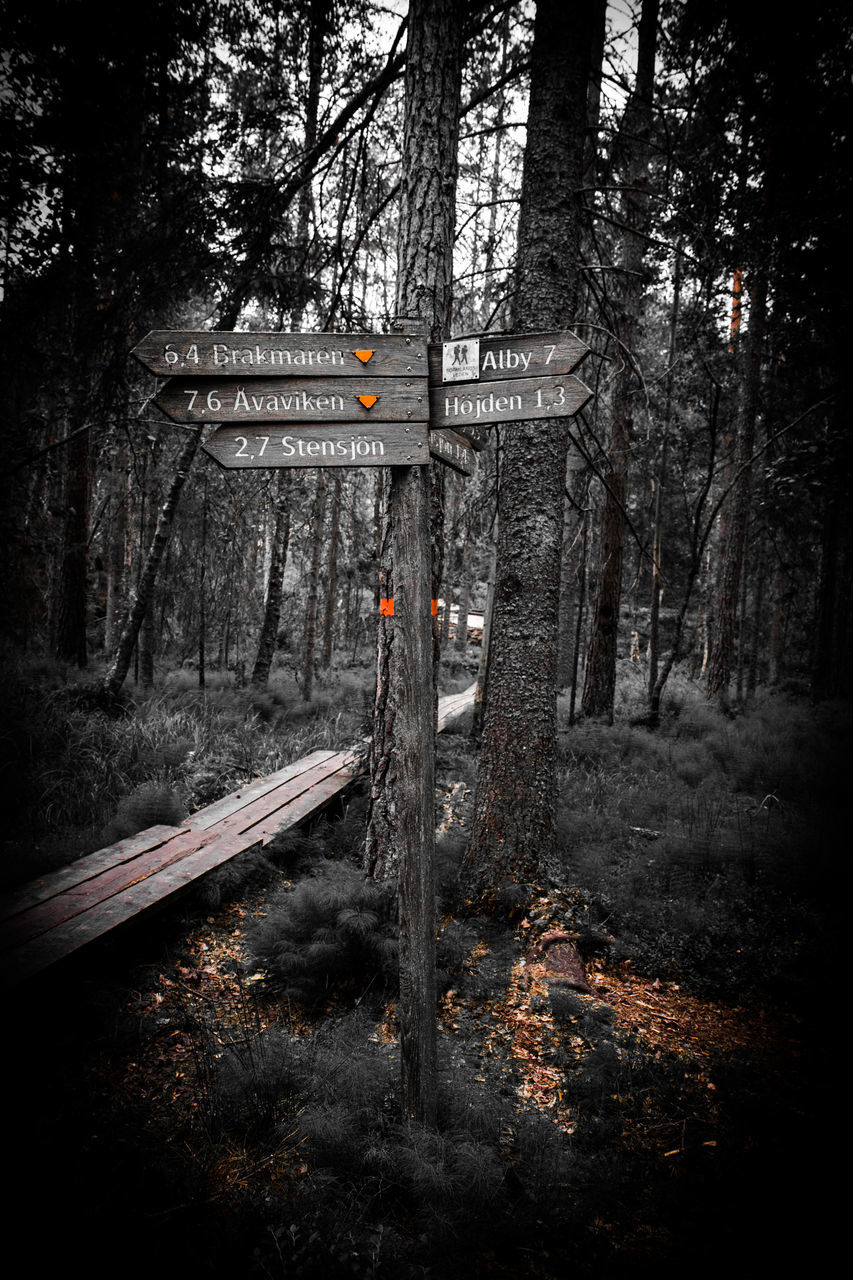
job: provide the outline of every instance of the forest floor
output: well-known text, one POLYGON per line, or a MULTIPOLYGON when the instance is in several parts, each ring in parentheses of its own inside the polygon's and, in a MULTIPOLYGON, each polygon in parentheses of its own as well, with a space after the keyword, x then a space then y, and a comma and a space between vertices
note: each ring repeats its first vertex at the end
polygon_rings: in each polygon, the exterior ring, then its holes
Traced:
MULTIPOLYGON (((258 927, 291 928, 294 896, 353 854, 359 813, 325 822, 222 896, 165 914, 158 931, 132 930, 7 1005, 7 1152, 15 1184, 7 1196, 8 1222, 34 1276, 53 1275, 76 1259, 94 1279, 106 1274, 220 1277, 528 1277, 532 1280, 596 1277, 766 1275, 829 1258, 837 1219, 830 1170, 839 1053, 831 1034, 838 977, 827 914, 815 909, 813 881, 827 864, 801 842, 804 816, 788 806, 789 840, 767 824, 757 785, 736 795, 774 836, 768 846, 743 843, 734 861, 732 831, 708 797, 677 812, 694 825, 701 810, 726 857, 708 866, 706 840, 695 868, 662 812, 640 770, 662 768, 663 749, 627 727, 599 731, 580 727, 572 737, 570 809, 559 830, 585 853, 501 922, 443 913, 439 1023, 440 1121, 437 1134, 418 1132, 396 1110, 399 1061, 393 985, 384 975, 333 982, 300 1001, 258 953, 258 927), (590 994, 553 988, 535 944, 566 927, 579 935, 590 994), (616 824, 612 802, 601 803, 603 770, 626 809, 616 824)), ((445 850, 464 844, 474 760, 460 735, 439 746, 440 830, 445 850)), ((677 755, 666 756, 667 777, 693 789, 693 731, 677 755)), ((747 778, 746 748, 727 731, 726 750, 747 778)))

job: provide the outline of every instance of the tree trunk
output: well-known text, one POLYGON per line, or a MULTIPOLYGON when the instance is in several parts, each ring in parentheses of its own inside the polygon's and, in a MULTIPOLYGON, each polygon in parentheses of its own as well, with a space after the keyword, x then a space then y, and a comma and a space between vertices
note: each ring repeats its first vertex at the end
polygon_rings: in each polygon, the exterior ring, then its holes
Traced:
POLYGON ((330 668, 334 647, 335 611, 337 588, 337 566, 340 535, 340 518, 342 483, 342 476, 339 470, 335 473, 330 520, 326 598, 324 611, 322 664, 325 669, 330 668))
POLYGON ((752 294, 741 411, 738 424, 734 473, 737 478, 731 499, 726 541, 716 603, 713 639, 708 672, 707 696, 725 698, 731 681, 734 652, 735 621, 738 605, 742 567, 751 499, 751 461, 754 449, 767 295, 766 274, 759 268, 752 294))
POLYGON ((467 651, 468 618, 470 599, 470 567, 468 563, 468 550, 469 534, 466 526, 458 550, 458 564, 457 579, 459 583, 459 597, 457 615, 457 627, 455 641, 455 651, 463 654, 467 651))
POLYGON ((56 608, 55 655, 61 660, 85 667, 87 663, 86 611, 87 595, 87 553, 89 526, 90 476, 89 429, 74 434, 68 448, 67 474, 64 498, 64 521, 58 580, 58 594, 56 608))
MULTIPOLYGON (((467 895, 487 906, 503 881, 535 881, 553 853, 556 749, 556 666, 564 491, 568 445, 566 425, 560 419, 515 424, 503 434, 503 462, 498 503, 498 551, 489 659, 488 694, 471 838, 462 870, 467 895)), ((591 44, 592 0, 571 7, 558 0, 539 0, 535 19, 527 140, 523 172, 513 321, 517 331, 568 328, 573 318, 578 289, 580 229, 579 191, 582 173, 591 44)))
MULTIPOLYGON (((308 80, 305 117, 304 154, 309 154, 317 143, 319 102, 322 79, 324 44, 332 7, 332 0, 308 0, 308 80)), ((312 181, 309 174, 300 189, 297 202, 296 244, 301 257, 299 268, 301 289, 296 306, 291 311, 291 329, 296 332, 302 327, 304 308, 309 294, 307 279, 311 257, 311 218, 313 207, 312 181)))
POLYGON ((613 720, 628 465, 633 409, 639 387, 632 363, 644 291, 645 232, 649 215, 648 186, 658 0, 643 0, 639 34, 636 85, 625 111, 622 133, 629 157, 625 167, 625 191, 622 202, 621 219, 624 229, 614 301, 616 330, 620 342, 622 365, 615 376, 612 397, 612 424, 608 458, 607 489, 602 520, 599 589, 593 613, 593 625, 582 704, 583 715, 613 720))
POLYGON ((128 490, 129 474, 126 443, 122 442, 117 449, 115 465, 111 476, 112 512, 107 553, 107 585, 104 646, 106 656, 112 656, 118 641, 120 616, 126 582, 128 514, 129 496, 128 490))
POLYGON ((114 659, 103 684, 104 693, 115 698, 125 681, 143 617, 151 603, 158 570, 171 533, 174 516, 178 502, 200 442, 201 427, 189 432, 183 449, 178 459, 170 488, 159 515, 156 529, 140 579, 135 597, 131 604, 114 659))
POLYGON ((290 469, 284 468, 278 471, 276 486, 275 517, 264 615, 251 682, 256 687, 266 687, 276 646, 280 617, 284 573, 290 532, 290 517, 289 498, 292 473, 290 469))
POLYGON ((496 542, 493 541, 490 549, 487 591, 480 654, 472 716, 470 738, 477 743, 481 739, 487 702, 487 687, 489 664, 489 658, 496 572, 496 542))
POLYGON ((317 609, 320 586, 320 570, 324 538, 326 495, 326 469, 318 469, 311 523, 311 539, 312 543, 311 562, 305 606, 305 620, 303 641, 302 694, 303 701, 309 702, 312 696, 315 659, 317 609))

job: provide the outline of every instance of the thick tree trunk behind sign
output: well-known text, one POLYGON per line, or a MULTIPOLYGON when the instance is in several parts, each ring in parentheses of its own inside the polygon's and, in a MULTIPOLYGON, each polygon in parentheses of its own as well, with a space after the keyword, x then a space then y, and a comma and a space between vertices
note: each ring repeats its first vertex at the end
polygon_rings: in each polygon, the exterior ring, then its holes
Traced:
MULTIPOLYGON (((513 424, 502 433, 503 463, 498 508, 498 549, 489 661, 488 694, 472 834, 463 871, 471 896, 486 903, 500 882, 534 880, 554 846, 554 816, 557 638, 564 493, 568 438, 563 420, 513 424)), ((580 227, 578 197, 582 173, 594 4, 589 0, 571 7, 559 0, 540 0, 536 10, 527 139, 522 185, 514 319, 517 331, 570 328, 577 299, 580 227)))
POLYGON ((87 559, 91 479, 89 430, 74 433, 68 448, 68 458, 64 505, 64 520, 56 612, 55 654, 60 659, 84 667, 87 663, 86 614, 87 598, 87 559))

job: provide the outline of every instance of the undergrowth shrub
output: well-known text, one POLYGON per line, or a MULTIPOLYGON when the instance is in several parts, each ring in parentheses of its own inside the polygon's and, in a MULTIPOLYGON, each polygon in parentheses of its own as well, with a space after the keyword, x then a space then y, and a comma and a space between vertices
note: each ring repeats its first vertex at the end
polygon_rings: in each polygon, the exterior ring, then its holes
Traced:
POLYGON ((839 830, 833 820, 846 754, 841 750, 846 713, 835 707, 811 709, 778 696, 764 699, 732 719, 694 698, 653 731, 617 722, 611 726, 581 723, 561 738, 563 766, 557 809, 558 845, 565 879, 609 903, 619 958, 630 958, 653 976, 685 979, 702 989, 730 997, 803 988, 804 963, 797 978, 797 955, 807 956, 807 938, 816 943, 817 905, 826 892, 828 860, 839 830))
POLYGON ((239 1037, 222 1052, 221 1041, 210 1041, 218 1056, 205 1082, 206 1114, 212 1103, 219 1116, 213 1130, 251 1140, 260 1163, 266 1152, 290 1151, 308 1174, 271 1225, 280 1253, 274 1274, 290 1274, 298 1258, 312 1275, 333 1274, 346 1253, 354 1274, 410 1275, 426 1267, 433 1276, 456 1276, 460 1263, 502 1240, 513 1248, 546 1214, 564 1215, 573 1166, 571 1151, 549 1118, 517 1107, 510 1089, 503 1093, 457 1072, 450 1061, 441 1063, 437 1127, 432 1129, 404 1119, 399 1106, 399 1047, 379 1036, 374 1023, 361 1007, 331 1023, 324 1022, 313 1036, 292 1037, 282 1024, 239 1037))
POLYGON ((115 814, 104 830, 102 837, 104 844, 110 844, 157 825, 177 826, 186 815, 177 793, 172 789, 156 781, 149 781, 139 785, 120 800, 115 814))
POLYGON ((395 884, 371 881, 349 862, 328 862, 294 888, 282 888, 267 901, 265 916, 246 931, 246 950, 288 997, 310 1003, 336 985, 355 990, 377 982, 382 986, 394 980, 397 955, 395 884))

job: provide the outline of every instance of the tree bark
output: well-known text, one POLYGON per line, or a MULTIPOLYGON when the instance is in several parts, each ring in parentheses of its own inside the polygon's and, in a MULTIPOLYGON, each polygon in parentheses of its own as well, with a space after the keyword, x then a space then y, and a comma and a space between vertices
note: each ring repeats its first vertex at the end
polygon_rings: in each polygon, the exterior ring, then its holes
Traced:
POLYGON ((302 694, 303 701, 310 702, 313 690, 317 610, 320 582, 320 573, 326 505, 326 470, 318 469, 317 480, 311 520, 311 539, 312 543, 311 562, 305 608, 305 620, 303 641, 302 694))
POLYGON ((287 467, 278 471, 276 488, 274 529, 264 615, 251 681, 253 686, 262 688, 267 685, 275 651, 280 618, 284 574, 290 531, 290 517, 289 498, 292 473, 287 467))
POLYGON ((622 350, 622 365, 615 377, 612 398, 612 421, 604 512, 602 518, 599 588, 593 615, 593 625, 582 703, 583 715, 612 721, 614 701, 628 466, 633 409, 638 389, 633 360, 644 289, 645 230, 648 222, 649 140, 651 131, 658 6, 660 0, 643 0, 639 34, 636 85, 625 111, 622 133, 628 154, 621 219, 625 227, 614 296, 616 330, 622 350))
POLYGON ((752 292, 742 401, 738 424, 734 470, 737 480, 730 500, 729 519, 715 609, 713 640, 708 671, 707 696, 726 698, 732 674, 735 628, 747 527, 750 513, 752 464, 759 397, 761 364, 767 296, 766 272, 759 268, 752 292))
POLYGON ((114 659, 103 684, 104 693, 111 698, 117 695, 127 676, 133 651, 144 615, 151 602, 158 570, 171 533, 174 516, 179 499, 200 443, 201 428, 190 430, 176 465, 171 485, 158 517, 156 530, 148 553, 135 596, 131 603, 114 659))
POLYGON ((67 473, 64 497, 64 517, 56 609, 55 656, 61 660, 85 667, 87 663, 86 609, 87 599, 87 556, 91 478, 90 474, 89 429, 75 433, 68 447, 67 473))
MULTIPOLYGON (((554 851, 554 822, 557 644, 563 502, 569 436, 562 420, 516 423, 502 435, 503 462, 498 503, 497 563, 489 657, 488 694, 471 838, 462 868, 465 888, 471 899, 489 907, 503 881, 534 882, 554 851)), ((591 1, 568 7, 560 0, 539 0, 535 19, 527 140, 523 170, 513 322, 518 331, 570 327, 578 293, 580 226, 579 191, 582 179, 593 6, 591 1)))
POLYGON ((323 626, 323 644, 322 665, 326 670, 330 667, 334 650, 335 610, 337 590, 337 576, 338 552, 340 537, 340 518, 342 483, 342 476, 339 470, 334 477, 330 523, 326 596, 323 626))

